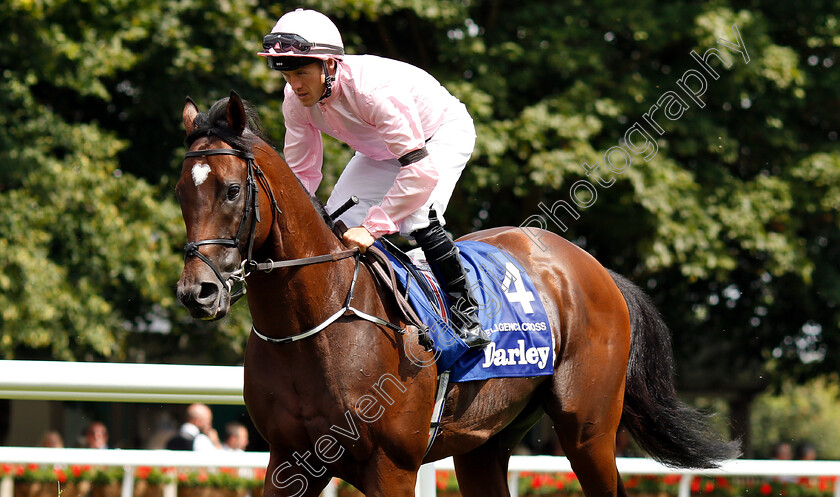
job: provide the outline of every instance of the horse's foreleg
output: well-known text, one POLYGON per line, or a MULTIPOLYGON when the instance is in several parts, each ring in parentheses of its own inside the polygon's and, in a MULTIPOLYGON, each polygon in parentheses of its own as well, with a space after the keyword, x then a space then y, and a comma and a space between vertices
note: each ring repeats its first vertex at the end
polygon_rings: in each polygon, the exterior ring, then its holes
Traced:
POLYGON ((361 489, 366 497, 414 497, 418 467, 408 469, 399 467, 389 458, 383 455, 374 458, 374 461, 365 468, 364 474, 363 489, 361 489))
POLYGON ((331 480, 324 467, 315 467, 310 464, 300 464, 293 455, 276 452, 272 450, 265 477, 264 492, 264 497, 317 497, 331 480))

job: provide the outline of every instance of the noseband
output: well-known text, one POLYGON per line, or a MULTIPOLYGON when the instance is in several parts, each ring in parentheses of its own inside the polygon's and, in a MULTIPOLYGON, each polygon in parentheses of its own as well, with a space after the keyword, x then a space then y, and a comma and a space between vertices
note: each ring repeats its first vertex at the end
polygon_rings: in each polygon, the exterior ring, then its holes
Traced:
POLYGON ((273 210, 282 215, 272 191, 262 171, 255 162, 253 153, 232 149, 204 149, 206 150, 189 151, 185 154, 185 158, 224 155, 234 156, 245 160, 247 168, 245 208, 236 235, 232 238, 224 238, 208 239, 188 242, 184 248, 186 258, 194 255, 210 267, 231 295, 231 305, 237 301, 246 293, 245 278, 255 263, 251 260, 252 256, 256 226, 260 219, 258 187, 258 181, 266 191, 271 201, 273 210), (219 245, 239 249, 242 265, 226 279, 216 265, 206 256, 199 251, 199 247, 206 245, 219 245), (253 210, 247 241, 247 248, 243 250, 243 236, 246 224, 253 210), (240 287, 233 293, 233 286, 237 283, 241 283, 240 287))

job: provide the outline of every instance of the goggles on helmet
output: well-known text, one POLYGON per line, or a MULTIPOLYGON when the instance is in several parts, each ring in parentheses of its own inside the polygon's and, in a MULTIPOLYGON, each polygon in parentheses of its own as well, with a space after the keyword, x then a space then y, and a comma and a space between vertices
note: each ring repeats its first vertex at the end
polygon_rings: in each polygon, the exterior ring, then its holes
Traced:
POLYGON ((313 43, 308 41, 299 35, 292 33, 270 33, 264 37, 263 46, 266 55, 284 55, 290 53, 301 55, 314 54, 323 54, 344 55, 342 47, 334 45, 319 43, 313 43))

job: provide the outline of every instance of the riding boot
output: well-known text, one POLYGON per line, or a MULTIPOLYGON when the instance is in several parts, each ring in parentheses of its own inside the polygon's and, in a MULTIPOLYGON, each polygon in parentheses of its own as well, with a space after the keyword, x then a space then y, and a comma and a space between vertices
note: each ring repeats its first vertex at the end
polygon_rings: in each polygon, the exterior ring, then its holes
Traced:
POLYGON ((411 233, 422 249, 435 275, 441 283, 449 300, 452 322, 462 340, 470 347, 483 347, 491 342, 490 338, 481 325, 477 317, 478 305, 467 283, 466 273, 460 259, 458 249, 451 237, 443 228, 432 209, 430 213, 431 225, 411 233))

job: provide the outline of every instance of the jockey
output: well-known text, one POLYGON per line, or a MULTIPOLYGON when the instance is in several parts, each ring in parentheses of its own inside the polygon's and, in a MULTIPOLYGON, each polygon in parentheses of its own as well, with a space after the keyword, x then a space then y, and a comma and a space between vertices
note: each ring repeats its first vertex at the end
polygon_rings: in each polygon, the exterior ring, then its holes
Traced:
POLYGON ((462 171, 473 150, 476 138, 473 122, 464 105, 427 72, 406 63, 370 55, 345 55, 341 34, 328 16, 312 10, 297 9, 282 16, 263 42, 264 51, 258 54, 266 57, 271 68, 281 72, 286 81, 283 106, 286 131, 284 153, 287 163, 310 193, 314 193, 322 180, 323 145, 321 132, 349 145, 356 151, 335 185, 325 208, 331 213, 354 194, 361 201, 338 218, 351 227, 343 234, 343 242, 364 252, 380 236, 397 232, 416 240, 448 295, 455 325, 461 338, 471 347, 482 347, 491 341, 477 319, 477 304, 468 285, 457 247, 444 228, 443 214, 462 171))

